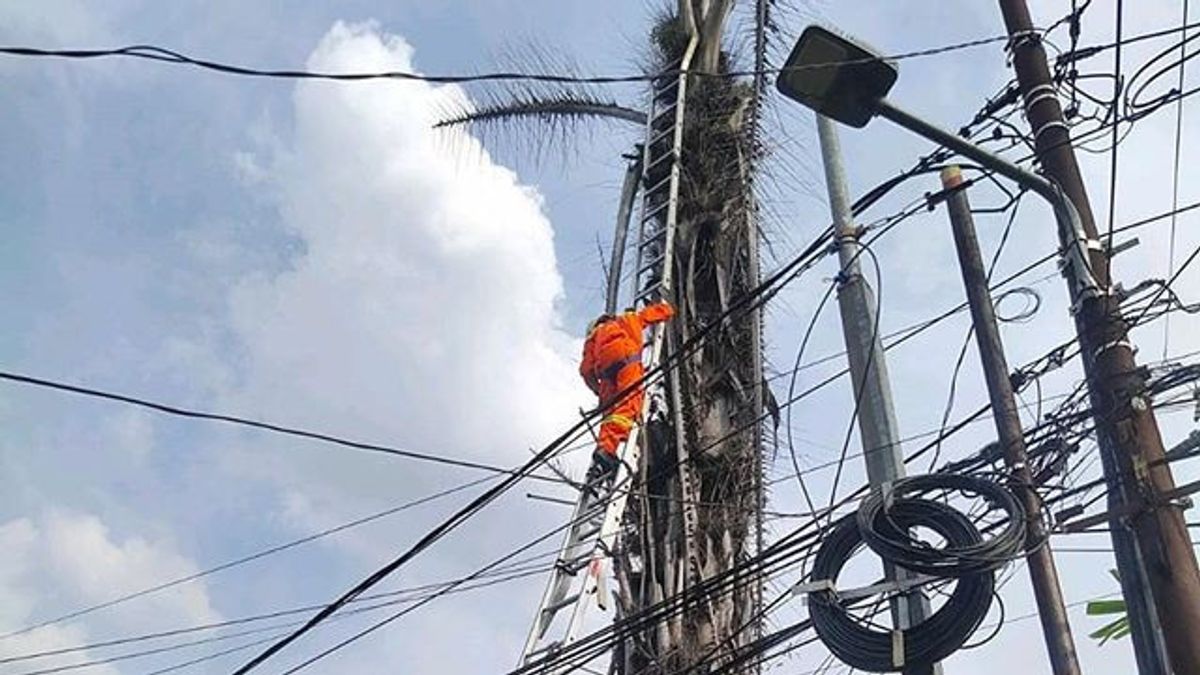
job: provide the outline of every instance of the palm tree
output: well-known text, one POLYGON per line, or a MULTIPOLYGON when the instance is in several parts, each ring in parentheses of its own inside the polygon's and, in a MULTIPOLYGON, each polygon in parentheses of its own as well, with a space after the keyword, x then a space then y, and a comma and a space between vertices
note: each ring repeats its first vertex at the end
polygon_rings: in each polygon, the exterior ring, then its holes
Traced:
MULTIPOLYGON (((719 331, 679 364, 678 390, 671 395, 680 423, 652 426, 639 475, 645 479, 627 517, 639 519, 638 536, 624 543, 617 570, 625 613, 684 592, 687 588, 730 568, 756 551, 761 541, 762 472, 759 424, 763 395, 759 317, 756 313, 725 320, 719 331), (684 456, 691 473, 669 470, 684 456)), ((697 42, 689 76, 680 158, 681 179, 675 243, 673 303, 679 311, 671 338, 677 346, 722 317, 731 304, 758 284, 758 245, 753 181, 759 150, 757 117, 762 80, 727 77, 734 59, 722 46, 733 0, 678 0, 675 10, 658 18, 650 33, 653 72, 675 69, 693 36, 697 42)), ((619 673, 677 672, 703 658, 716 659, 757 636, 761 589, 752 583, 718 597, 712 597, 627 642, 614 659, 619 673)), ((539 88, 518 90, 510 100, 497 100, 447 119, 444 124, 548 123, 561 132, 563 124, 596 117, 643 124, 646 114, 602 97, 592 90, 539 88)), ((768 0, 756 2, 755 66, 762 66, 768 0)))

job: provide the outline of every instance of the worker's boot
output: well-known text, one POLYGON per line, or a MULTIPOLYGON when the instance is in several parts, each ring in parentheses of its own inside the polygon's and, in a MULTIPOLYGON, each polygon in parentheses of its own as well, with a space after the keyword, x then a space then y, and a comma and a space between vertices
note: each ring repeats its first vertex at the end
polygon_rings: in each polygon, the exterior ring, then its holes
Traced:
POLYGON ((593 498, 597 497, 601 491, 609 485, 615 475, 619 464, 619 459, 615 456, 597 448, 592 455, 592 463, 585 477, 585 487, 593 498))

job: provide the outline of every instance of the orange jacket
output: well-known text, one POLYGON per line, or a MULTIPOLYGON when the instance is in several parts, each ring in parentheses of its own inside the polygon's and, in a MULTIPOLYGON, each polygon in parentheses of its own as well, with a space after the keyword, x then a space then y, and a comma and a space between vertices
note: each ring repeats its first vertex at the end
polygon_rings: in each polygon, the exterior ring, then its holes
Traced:
POLYGON ((599 394, 602 382, 615 380, 616 373, 611 371, 640 358, 643 347, 643 332, 646 326, 667 321, 675 314, 673 307, 668 302, 659 302, 645 307, 639 311, 628 311, 595 326, 586 338, 579 370, 581 376, 592 391, 599 394))

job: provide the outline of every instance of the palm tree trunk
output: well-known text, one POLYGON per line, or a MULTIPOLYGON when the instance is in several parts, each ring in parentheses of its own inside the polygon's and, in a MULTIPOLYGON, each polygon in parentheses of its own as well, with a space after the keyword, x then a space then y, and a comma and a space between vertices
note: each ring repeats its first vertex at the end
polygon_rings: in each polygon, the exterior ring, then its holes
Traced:
MULTIPOLYGON (((671 400, 678 421, 670 431, 679 453, 648 453, 645 476, 658 476, 669 462, 687 461, 692 473, 679 472, 648 485, 646 532, 641 541, 651 587, 642 598, 669 597, 729 569, 757 549, 761 487, 757 424, 762 398, 757 315, 729 320, 706 345, 683 361, 671 400), (690 509, 695 515, 694 527, 687 527, 684 515, 690 509)), ((680 344, 722 316, 733 301, 756 285, 758 272, 751 189, 753 143, 746 127, 754 116, 745 114, 754 96, 754 86, 724 78, 694 76, 690 78, 682 153, 682 180, 676 242, 674 303, 680 313, 674 324, 673 344, 680 344)), ((668 672, 695 667, 700 660, 720 661, 720 655, 752 639, 756 632, 757 584, 749 584, 688 607, 677 619, 643 637, 642 651, 627 649, 626 672, 668 672)), ((690 70, 716 74, 728 68, 720 42, 732 4, 731 0, 679 0, 679 14, 656 28, 655 39, 664 65, 674 62, 694 29, 699 41, 690 70)))

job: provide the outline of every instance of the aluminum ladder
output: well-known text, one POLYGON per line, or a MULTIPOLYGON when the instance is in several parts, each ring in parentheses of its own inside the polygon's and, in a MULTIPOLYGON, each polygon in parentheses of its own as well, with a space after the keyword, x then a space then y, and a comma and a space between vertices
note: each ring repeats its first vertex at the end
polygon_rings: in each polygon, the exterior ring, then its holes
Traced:
MULTIPOLYGON (((620 463, 610 488, 593 500, 587 490, 581 490, 553 570, 541 599, 517 667, 543 662, 542 672, 566 672, 585 663, 552 664, 558 652, 580 637, 586 612, 593 601, 603 610, 609 609, 607 581, 633 481, 632 473, 641 463, 643 428, 640 419, 618 452, 620 463)), ((669 297, 673 270, 672 259, 678 210, 681 171, 680 160, 687 89, 687 71, 697 44, 693 37, 678 65, 654 80, 643 153, 641 182, 642 201, 637 232, 635 265, 631 280, 634 306, 669 297)), ((667 335, 665 324, 655 324, 642 359, 649 373, 661 362, 667 335)))

